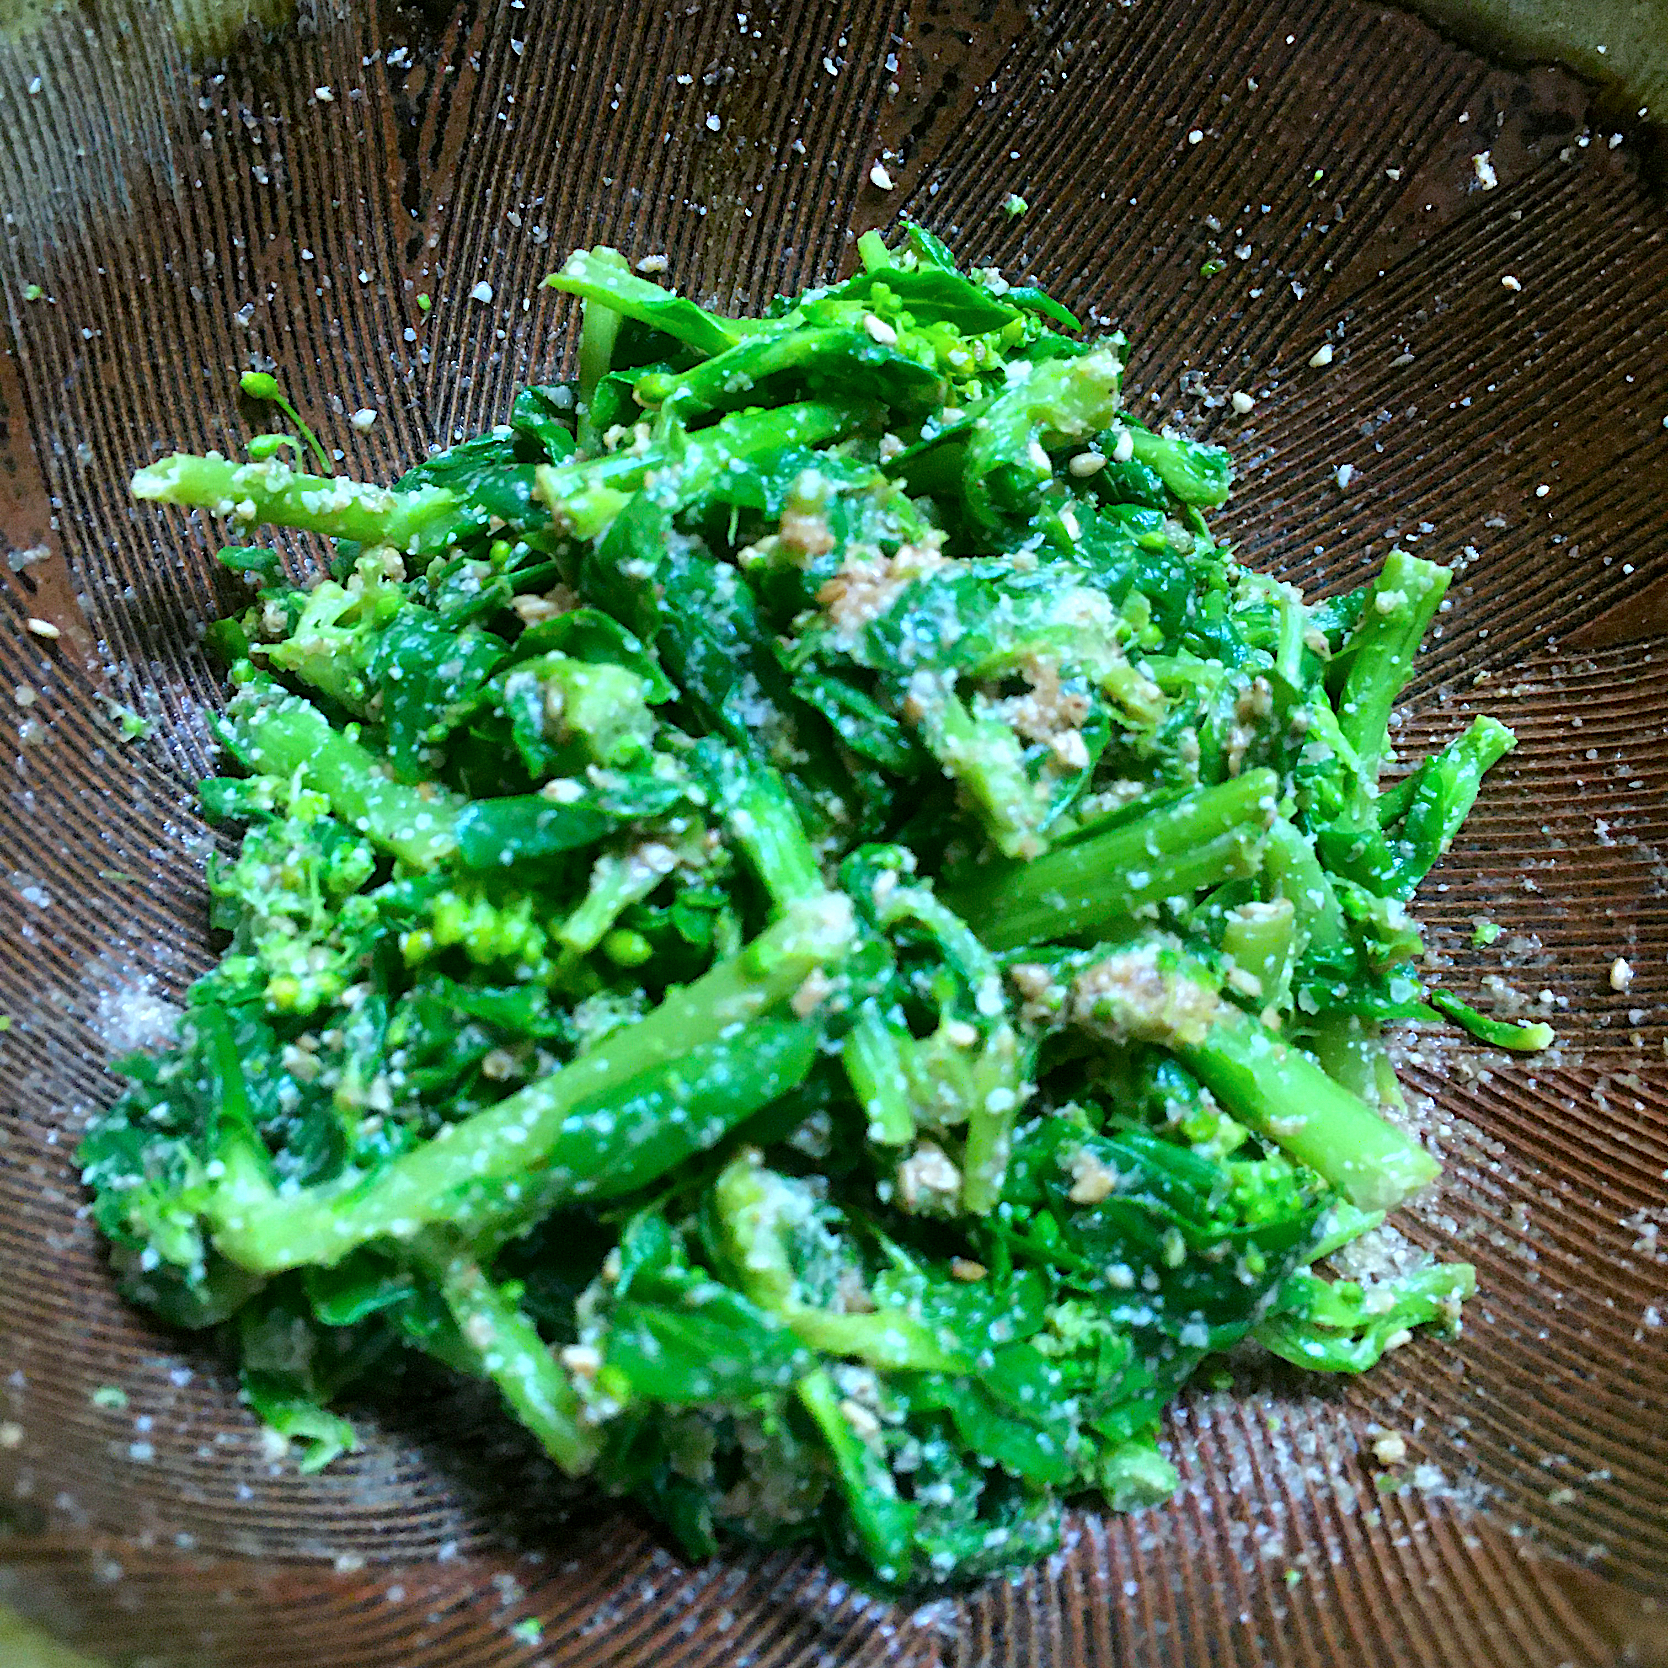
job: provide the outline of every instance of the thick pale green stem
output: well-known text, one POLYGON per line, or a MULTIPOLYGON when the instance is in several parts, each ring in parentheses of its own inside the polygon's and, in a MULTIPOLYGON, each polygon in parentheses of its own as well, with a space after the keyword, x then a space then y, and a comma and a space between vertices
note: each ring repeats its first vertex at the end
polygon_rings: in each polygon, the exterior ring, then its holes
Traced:
POLYGON ((1174 895, 1190 896, 1203 887, 1258 871, 1262 836, 1273 816, 1279 784, 1272 770, 1256 770, 1219 786, 1199 790, 1139 819, 1063 846, 1028 864, 994 867, 946 896, 993 951, 1076 936, 1174 895))
POLYGON ((842 1046, 842 1062, 859 1104, 867 1119, 868 1139, 885 1146, 906 1146, 915 1136, 915 1124, 906 1085, 902 1050, 914 1040, 895 1032, 872 1001, 865 1003, 842 1046))
POLYGON ((1294 923, 1299 937, 1299 954, 1304 944, 1324 949, 1343 943, 1347 935, 1343 911, 1330 879, 1316 856, 1312 840, 1284 818, 1276 818, 1269 830, 1264 855, 1264 871, 1280 897, 1290 901, 1295 911, 1294 923))
POLYGON ((440 1235, 426 1236, 414 1249, 414 1259, 435 1282, 477 1371, 496 1382, 517 1418, 534 1434, 557 1464, 571 1477, 590 1471, 601 1446, 595 1431, 584 1424, 582 1403, 569 1377, 531 1320, 514 1305, 464 1250, 440 1235))
POLYGON ((336 478, 323 478, 298 472, 278 458, 242 465, 217 455, 176 454, 137 471, 130 488, 138 499, 199 508, 246 525, 262 523, 285 526, 369 545, 387 545, 406 555, 442 550, 459 521, 461 504, 451 490, 427 486, 405 493, 336 478))
POLYGON ((1361 1211, 1387 1210, 1437 1175, 1439 1167, 1418 1142, 1377 1115, 1363 1099, 1332 1079, 1312 1057, 1217 994, 1206 971, 1189 956, 1158 939, 1112 951, 1077 973, 1068 1014, 1075 1022, 1118 1043, 1153 1043, 1173 1053, 1236 1119, 1317 1172, 1361 1211))
POLYGON ((1267 1137, 1292 1157, 1314 1169, 1363 1211, 1387 1210, 1435 1178, 1440 1167, 1418 1143, 1378 1115, 1364 1100, 1333 1080, 1309 1054, 1285 1042, 1251 1017, 1224 1003, 1201 1043, 1178 1046, 1174 1051, 1237 1120, 1267 1137))
POLYGON ((1279 1005, 1285 1001, 1293 963, 1296 937, 1294 904, 1283 897, 1268 903, 1252 902, 1229 912, 1224 929, 1222 947, 1242 973, 1255 981, 1255 990, 1246 991, 1264 1003, 1279 1005))
POLYGON ((247 684, 234 700, 220 738, 251 773, 286 778, 303 769, 309 784, 325 794, 338 816, 376 843, 417 868, 429 869, 456 851, 455 821, 464 802, 438 785, 407 786, 386 775, 384 761, 356 739, 354 728, 338 731, 316 708, 272 683, 247 684))
POLYGON ((1411 675, 1416 650, 1447 589, 1451 575, 1447 569, 1395 549, 1370 587, 1365 609, 1345 652, 1350 660, 1337 704, 1340 729, 1357 754, 1365 782, 1374 781, 1386 746, 1388 721, 1393 704, 1411 675))

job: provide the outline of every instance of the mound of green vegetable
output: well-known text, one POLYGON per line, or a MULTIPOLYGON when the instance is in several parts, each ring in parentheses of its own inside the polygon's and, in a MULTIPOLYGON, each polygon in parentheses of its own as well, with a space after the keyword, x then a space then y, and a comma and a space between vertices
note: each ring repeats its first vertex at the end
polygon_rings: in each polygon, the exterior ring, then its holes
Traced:
POLYGON ((1542 1046, 1545 1029, 1496 1025, 1422 983, 1408 901, 1513 738, 1486 718, 1381 792, 1389 715, 1449 574, 1399 551, 1364 589, 1316 604, 1233 561, 1200 514, 1228 495, 1227 454, 1138 424, 1119 405, 1122 338, 1088 340, 1050 297, 956 268, 941 242, 913 225, 896 250, 867 235, 857 276, 741 320, 719 317, 637 276, 609 249, 576 254, 551 282, 585 301, 578 383, 524 389, 505 426, 429 459, 387 491, 308 472, 288 437, 259 436, 247 462, 177 455, 138 472, 136 495, 333 538, 330 577, 297 587, 264 547, 220 552, 258 588, 248 612, 216 629, 234 687, 218 736, 240 771, 202 784, 208 816, 246 824, 239 856, 210 867, 214 924, 230 936, 166 1052, 121 1062, 130 1086, 84 1141, 85 1176, 127 1294, 175 1324, 225 1329, 254 1409, 322 1466, 354 1440, 332 1403, 409 1350, 491 1381, 560 1467, 641 1501, 696 1555, 733 1533, 768 1544, 813 1537, 890 1585, 969 1579, 1052 1547, 1064 1498, 1090 1491, 1117 1507, 1162 1499, 1176 1479, 1154 1440, 1165 1404, 1209 1356, 1249 1337, 1307 1368, 1359 1372, 1425 1322, 1454 1322, 1472 1270, 1436 1263, 1366 1291, 1309 1269, 1436 1173, 1402 1129, 1381 1025, 1454 1016, 1500 1046, 1542 1046))

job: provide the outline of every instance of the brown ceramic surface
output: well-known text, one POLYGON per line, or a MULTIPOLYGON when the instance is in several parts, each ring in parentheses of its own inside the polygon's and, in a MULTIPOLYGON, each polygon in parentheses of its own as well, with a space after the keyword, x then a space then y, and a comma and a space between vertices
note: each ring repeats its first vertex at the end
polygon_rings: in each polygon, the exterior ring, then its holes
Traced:
POLYGON ((0 1594, 116 1660, 274 1668, 880 1664, 1519 1668, 1668 1659, 1651 1595, 1668 1593, 1668 643, 1642 636, 1668 583, 1668 224, 1624 143, 1585 135, 1586 93, 1564 77, 1498 71, 1403 16, 1349 0, 941 0, 836 4, 320 4, 285 41, 241 48, 222 74, 193 67, 138 2, 69 14, 0 56, 0 264, 11 350, 0 359, 0 706, 9 710, 0 824, 0 1306, 0 1594), (204 528, 126 500, 128 473, 159 451, 234 443, 237 371, 268 363, 369 477, 497 419, 518 379, 555 372, 571 344, 569 303, 534 284, 570 246, 605 241, 668 257, 673 281, 725 306, 833 273, 862 229, 902 212, 1131 331, 1131 398, 1237 449, 1243 477, 1224 522, 1246 559, 1317 588, 1351 583, 1399 537, 1464 567, 1404 718, 1407 749, 1426 749, 1485 707, 1521 736, 1421 903, 1456 987, 1476 994, 1488 975, 1557 998, 1560 1050, 1531 1062, 1486 1055, 1450 1034, 1416 1039, 1405 1072, 1449 1167, 1445 1192, 1406 1215, 1409 1238, 1475 1260, 1482 1289, 1458 1341, 1420 1340, 1359 1384, 1270 1376, 1183 1399, 1169 1428, 1184 1487, 1171 1505, 1127 1518, 1075 1515, 1066 1548, 1023 1578, 914 1611, 856 1594, 807 1556, 736 1554, 686 1568, 637 1519, 561 1486, 484 1399, 450 1396, 377 1413, 364 1452, 312 1480, 272 1461, 211 1356, 122 1306, 79 1211, 75 1134, 113 1091, 105 1060, 151 1034, 209 955, 193 782, 212 767, 205 720, 220 694, 198 633, 222 606, 204 528), (1401 1485, 1381 1493, 1367 1435, 1373 1421, 1408 1436, 1401 1485), (123 746, 109 702, 150 716, 149 738, 123 746), (1469 947, 1476 915, 1506 929, 1490 950, 1469 947), (1637 970, 1627 995, 1606 982, 1617 955, 1637 970), (543 1619, 542 1646, 511 1636, 524 1617, 543 1619), (1498 186, 1482 189, 1471 157, 1488 150, 1498 186), (92 1403, 100 1385, 126 1391, 123 1412, 92 1403), (332 413, 378 408, 365 435, 332 413))

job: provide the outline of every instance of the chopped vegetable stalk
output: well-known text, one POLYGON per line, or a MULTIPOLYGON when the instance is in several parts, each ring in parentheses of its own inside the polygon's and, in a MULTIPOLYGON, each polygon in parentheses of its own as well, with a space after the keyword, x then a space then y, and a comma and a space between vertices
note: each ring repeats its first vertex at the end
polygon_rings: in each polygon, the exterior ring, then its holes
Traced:
POLYGON ((536 1436, 547 1453, 569 1476, 579 1476, 593 1467, 600 1445, 596 1432, 584 1425, 582 1404, 568 1376, 534 1325, 468 1255, 441 1235, 428 1236, 414 1247, 414 1260, 434 1280, 450 1314, 459 1340, 482 1374, 498 1384, 515 1416, 536 1436))
POLYGON ((1415 1141, 1385 1121, 1358 1097, 1334 1081, 1306 1054, 1218 995, 1197 963, 1154 942, 1118 951, 1090 965, 1074 981, 1070 1014, 1075 1021, 1117 1041, 1154 1043, 1174 1053, 1239 1121, 1270 1139, 1291 1157, 1313 1169, 1360 1210, 1388 1210, 1436 1176, 1439 1167, 1415 1141))
POLYGON ((884 1146, 898 1147, 910 1143, 917 1129, 905 1083, 904 1052, 912 1039, 889 1023, 873 999, 865 1002, 844 1042, 841 1057, 867 1122, 865 1132, 870 1140, 884 1146))
POLYGON ((218 733, 224 744, 249 770, 283 779, 300 773, 328 796, 336 813, 379 845, 420 870, 432 867, 457 850, 457 797, 431 784, 426 791, 393 781, 382 772, 379 759, 351 733, 334 728, 315 707, 271 684, 254 678, 243 685, 218 733))
POLYGON ((1388 720, 1394 701, 1412 674, 1415 652, 1447 589, 1451 574, 1440 566, 1395 550, 1387 557, 1381 573, 1371 582, 1358 626, 1345 651, 1346 671, 1337 703, 1338 724, 1358 758, 1365 781, 1374 780, 1387 743, 1388 720))
POLYGON ((1556 1037, 1552 1027, 1543 1021, 1517 1022, 1496 1020, 1480 1013, 1447 991, 1433 990, 1430 994, 1430 1006, 1442 1015, 1454 1021, 1487 1045, 1517 1052, 1537 1052, 1550 1047, 1556 1037))
POLYGON ((1479 715, 1467 731, 1419 768, 1412 778, 1406 804, 1399 814, 1399 858, 1393 883, 1396 897, 1410 898, 1420 880, 1448 848, 1476 800, 1485 772, 1516 745, 1513 733, 1494 719, 1479 715))
POLYGON ((1256 873, 1261 859, 1261 838, 1273 814, 1277 783, 1272 771, 1254 771, 1220 786, 1199 790, 1145 816, 1075 842, 1021 867, 1005 865, 969 881, 951 899, 994 951, 1092 931, 1118 918, 1134 917, 1148 904, 1256 873))
POLYGON ((269 523, 369 545, 387 546, 405 555, 427 554, 444 548, 457 528, 461 503, 455 494, 444 488, 422 487, 409 492, 391 491, 338 478, 328 479, 296 472, 276 456, 264 462, 238 465, 223 457, 176 454, 138 470, 130 485, 135 498, 203 509, 243 524, 269 523))
MULTIPOLYGON (((615 343, 622 320, 622 314, 602 299, 602 292, 594 288, 583 300, 578 394, 576 410, 578 446, 585 451, 596 452, 601 440, 593 418, 593 402, 599 384, 610 368, 615 343)), ((588 257, 586 270, 601 275, 605 268, 616 282, 629 284, 639 282, 629 276, 628 265, 623 256, 611 249, 599 248, 588 257)))
POLYGON ((765 454, 836 441, 861 425, 866 407, 809 402, 767 411, 741 413, 690 436, 676 431, 660 444, 606 453, 597 459, 538 465, 535 471, 536 494, 561 529, 578 540, 598 537, 651 478, 658 494, 674 490, 681 498, 694 499, 731 473, 744 473, 765 454))

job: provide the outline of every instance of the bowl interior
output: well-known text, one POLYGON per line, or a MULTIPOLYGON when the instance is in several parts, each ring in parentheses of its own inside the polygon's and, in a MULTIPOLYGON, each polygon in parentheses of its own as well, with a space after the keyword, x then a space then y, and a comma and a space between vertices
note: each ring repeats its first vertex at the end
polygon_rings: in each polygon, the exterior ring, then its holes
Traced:
POLYGON ((1568 77, 1499 71, 1405 17, 1350 0, 886 5, 321 4, 279 32, 204 39, 194 6, 47 13, 0 46, 0 194, 9 351, 0 356, 0 691, 13 706, 0 842, 0 1528, 0 1593, 115 1659, 364 1668, 587 1662, 1326 1663, 1557 1664, 1651 1648, 1647 1595, 1668 1588, 1668 900, 1668 308, 1668 216, 1568 77), (1459 1339, 1418 1341, 1359 1384, 1268 1373, 1183 1398, 1169 1432, 1184 1487, 1171 1504, 1124 1518, 1077 1512, 1063 1550, 1021 1579, 911 1609, 857 1593, 805 1555, 737 1553, 686 1568, 636 1518, 559 1482, 483 1398, 448 1394, 366 1410, 366 1450, 311 1479, 272 1459, 210 1352, 151 1326, 117 1299, 81 1205, 72 1152, 81 1124, 113 1094, 108 1059, 165 1035, 186 985, 210 960, 200 866, 214 839, 193 808, 219 690, 199 633, 229 602, 205 527, 128 502, 128 474, 160 451, 232 446, 248 429, 236 373, 270 367, 368 479, 498 420, 519 381, 555 372, 572 348, 570 308, 537 281, 577 244, 664 255, 680 288, 727 307, 834 274, 860 231, 903 213, 1131 334, 1130 399, 1237 452, 1241 484, 1222 521, 1245 560, 1319 591, 1353 584, 1397 542, 1460 569, 1401 723, 1407 752, 1424 752, 1488 710, 1520 736, 1418 904, 1450 984, 1481 1002, 1552 1004, 1559 1045, 1526 1061, 1425 1032, 1405 1038, 1404 1077, 1447 1177, 1397 1223, 1408 1241, 1474 1260, 1482 1289, 1459 1339), (1369 1453, 1374 1424, 1406 1434, 1411 1460, 1385 1478, 1369 1453), (120 707, 149 720, 146 737, 123 743, 120 707))

